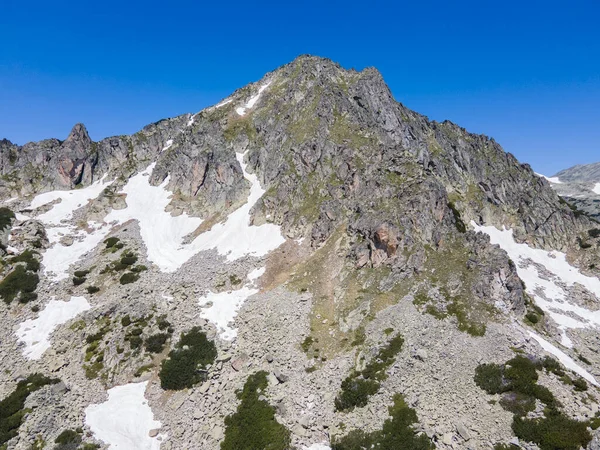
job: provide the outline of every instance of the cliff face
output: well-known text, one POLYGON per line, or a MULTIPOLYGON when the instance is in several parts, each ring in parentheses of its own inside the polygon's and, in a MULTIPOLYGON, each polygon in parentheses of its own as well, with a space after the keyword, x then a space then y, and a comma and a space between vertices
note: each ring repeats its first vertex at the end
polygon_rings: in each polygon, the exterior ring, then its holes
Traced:
MULTIPOLYGON (((89 298, 91 311, 79 312, 82 323, 57 328, 58 351, 49 350, 26 368, 56 375, 79 388, 68 394, 74 413, 57 419, 62 425, 83 426, 82 412, 90 403, 101 403, 105 388, 137 380, 151 380, 148 390, 153 408, 169 431, 170 448, 218 448, 226 433, 222 418, 234 412, 241 386, 255 369, 270 371, 268 401, 277 405, 277 419, 293 432, 291 440, 296 446, 343 437, 346 428, 377 430, 394 393, 403 393, 420 418, 419 433, 441 448, 506 441, 512 436, 509 414, 498 405, 492 407, 472 380, 478 363, 508 361, 513 349, 542 355, 527 330, 555 338, 573 358, 582 351, 597 375, 595 320, 600 232, 596 223, 561 200, 545 178, 538 176, 486 136, 472 134, 450 122, 436 123, 396 102, 377 69, 347 70, 326 59, 303 55, 207 109, 151 124, 133 135, 92 141, 83 125, 77 124, 64 142, 54 139, 19 146, 0 140, 0 196, 15 198, 4 213, 2 275, 7 279, 17 272, 28 280, 27 288, 15 294, 43 309, 51 297, 89 298), (216 346, 219 358, 202 370, 186 395, 165 393, 156 381, 168 352, 143 350, 152 336, 178 351, 177 335, 199 324, 216 346), (348 412, 338 394, 342 380, 358 389, 373 374, 380 389, 348 412), (405 347, 392 358, 385 348, 392 332, 404 335, 405 347), (27 259, 32 251, 42 268, 27 259)), ((0 317, 7 325, 0 333, 1 342, 15 342, 13 331, 33 312, 6 304, 0 317)), ((30 429, 52 437, 58 432, 44 420, 54 397, 41 397, 43 408, 29 418, 30 429)), ((24 356, 16 344, 0 349, 6 362, 19 366, 24 356)), ((18 443, 32 441, 34 432, 20 431, 18 443)), ((5 373, 7 386, 20 375, 5 373)))

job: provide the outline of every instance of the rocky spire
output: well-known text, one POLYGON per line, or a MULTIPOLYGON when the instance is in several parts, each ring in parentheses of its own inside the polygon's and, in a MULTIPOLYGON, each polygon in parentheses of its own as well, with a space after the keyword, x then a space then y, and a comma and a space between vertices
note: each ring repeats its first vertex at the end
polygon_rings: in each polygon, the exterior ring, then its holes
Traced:
POLYGON ((72 129, 66 141, 65 142, 76 144, 80 144, 85 147, 91 144, 92 140, 90 138, 85 125, 81 123, 77 123, 72 129))

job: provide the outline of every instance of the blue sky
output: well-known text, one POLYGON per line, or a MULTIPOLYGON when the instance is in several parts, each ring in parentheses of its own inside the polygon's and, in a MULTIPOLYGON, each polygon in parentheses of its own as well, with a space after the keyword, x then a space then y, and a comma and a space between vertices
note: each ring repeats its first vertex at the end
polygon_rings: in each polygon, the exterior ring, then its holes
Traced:
POLYGON ((349 68, 378 67, 398 101, 434 120, 451 120, 471 131, 492 136, 508 151, 546 175, 575 164, 600 161, 600 5, 599 1, 470 1, 387 2, 377 1, 229 2, 106 0, 99 2, 1 0, 0 15, 0 135, 20 144, 49 137, 65 138, 75 122, 84 122, 94 140, 117 134, 129 134, 161 118, 197 111, 303 53, 328 57, 349 68))

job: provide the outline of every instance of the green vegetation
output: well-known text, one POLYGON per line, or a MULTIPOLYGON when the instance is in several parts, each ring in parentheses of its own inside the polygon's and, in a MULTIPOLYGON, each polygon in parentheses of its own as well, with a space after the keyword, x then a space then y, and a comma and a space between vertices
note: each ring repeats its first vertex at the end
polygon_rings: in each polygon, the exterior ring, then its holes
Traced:
POLYGON ((132 283, 138 280, 139 279, 139 275, 135 273, 129 272, 122 275, 119 280, 120 284, 123 285, 132 283))
POLYGON ((420 285, 415 294, 413 303, 422 311, 431 315, 440 320, 452 316, 456 318, 458 329, 475 337, 485 335, 487 322, 496 318, 498 310, 486 300, 474 294, 478 289, 481 273, 480 265, 472 265, 469 261, 481 259, 482 255, 475 255, 472 249, 462 240, 458 238, 442 242, 439 249, 435 250, 431 247, 425 246, 427 258, 424 269, 416 280, 420 285))
POLYGON ((25 263, 25 267, 27 271, 37 272, 40 268, 40 263, 36 257, 37 253, 31 250, 27 249, 17 256, 11 258, 9 261, 12 264, 21 263, 25 263))
POLYGON ((107 249, 115 248, 118 243, 119 243, 120 239, 116 237, 108 237, 104 242, 106 246, 107 249))
POLYGON ((191 387, 206 378, 205 367, 209 364, 213 364, 217 354, 216 345, 207 338, 205 333, 198 327, 194 327, 188 333, 182 333, 180 339, 175 348, 169 354, 167 359, 162 362, 161 369, 159 374, 162 389, 177 390, 191 387))
POLYGON ((452 212, 454 217, 455 226, 457 230, 461 233, 465 233, 467 229, 466 226, 463 221, 460 213, 453 202, 449 202, 448 205, 452 212))
POLYGON ((34 392, 47 385, 58 383, 59 379, 52 379, 39 374, 33 374, 28 376, 25 380, 19 381, 15 390, 0 402, 0 445, 4 444, 17 435, 24 416, 28 412, 25 408, 25 402, 30 393, 34 392))
POLYGON ((74 272, 74 276, 78 278, 83 278, 87 276, 90 272, 90 270, 80 270, 74 272))
POLYGON ((145 347, 148 352, 155 353, 159 353, 163 351, 165 343, 169 339, 170 335, 166 333, 157 333, 147 338, 144 343, 145 347))
POLYGON ((37 297, 34 292, 39 282, 39 277, 36 273, 32 273, 26 270, 24 266, 18 264, 0 283, 0 296, 6 303, 10 303, 20 293, 20 302, 25 303, 34 299, 37 297))
POLYGON ((385 346, 381 349, 373 360, 368 363, 363 371, 355 371, 342 381, 341 387, 341 391, 335 399, 335 406, 338 411, 343 411, 351 409, 355 407, 362 407, 366 405, 370 396, 375 394, 379 390, 381 381, 385 380, 387 376, 386 371, 393 363, 397 354, 401 351, 404 341, 402 335, 398 334, 385 346))
POLYGON ((100 290, 101 289, 96 286, 95 286, 91 285, 93 286, 88 286, 86 289, 89 294, 93 294, 99 292, 100 290))
POLYGON ((88 344, 85 355, 85 363, 83 366, 87 379, 94 379, 98 377, 100 372, 104 367, 104 351, 99 349, 104 337, 110 329, 108 324, 104 324, 96 333, 86 336, 86 343, 88 344))
POLYGON ((66 450, 69 449, 74 448, 80 444, 82 440, 82 438, 80 434, 73 430, 65 430, 53 441, 59 445, 55 447, 55 450, 62 449, 66 450))
POLYGON ((138 368, 134 374, 135 377, 139 377, 144 373, 150 371, 151 371, 154 366, 153 364, 146 364, 148 365, 144 365, 138 368))
POLYGON ((84 283, 85 283, 86 279, 85 277, 73 277, 72 281, 74 286, 78 286, 84 283))
POLYGON ((311 336, 307 336, 301 344, 301 347, 304 352, 307 353, 315 341, 314 340, 311 336))
POLYGON ((249 376, 241 392, 237 393, 240 403, 235 413, 225 418, 225 436, 220 448, 224 450, 289 450, 291 441, 289 430, 275 419, 275 409, 266 400, 260 399, 261 393, 265 391, 268 385, 267 372, 261 371, 249 376))
POLYGON ((600 229, 596 228, 588 230, 588 234, 590 238, 595 238, 593 239, 600 237, 600 229))
POLYGON ((525 316, 526 319, 532 324, 536 324, 539 322, 540 318, 536 313, 532 312, 528 312, 525 316))
POLYGON ((382 429, 369 433, 359 429, 352 431, 345 436, 339 439, 334 439, 332 443, 332 450, 358 450, 367 449, 390 450, 431 450, 435 448, 426 435, 422 434, 417 435, 413 428, 413 424, 417 423, 418 419, 415 410, 408 407, 401 395, 398 394, 393 397, 394 404, 389 409, 390 418, 384 421, 382 429))
POLYGON ((425 311, 441 321, 448 316, 454 316, 457 320, 459 330, 467 333, 473 336, 483 336, 486 331, 486 327, 485 323, 481 323, 481 319, 476 319, 471 316, 475 315, 473 310, 474 306, 465 297, 460 295, 450 296, 444 287, 439 290, 446 301, 444 306, 445 310, 432 304, 432 300, 422 292, 419 292, 415 295, 413 303, 418 306, 425 306, 425 311))
POLYGON ((2 231, 9 227, 10 227, 11 224, 13 219, 15 218, 15 214, 10 209, 5 207, 1 207, 0 210, 0 231, 2 231))
POLYGON ((242 281, 237 275, 233 274, 229 276, 230 281, 231 285, 238 285, 243 282, 242 281))
POLYGON ((537 444, 541 450, 577 450, 581 447, 586 447, 592 437, 587 430, 591 422, 581 422, 570 419, 564 413, 559 410, 560 405, 550 390, 538 384, 538 371, 546 370, 562 377, 566 375, 556 360, 548 357, 542 360, 532 360, 520 354, 503 364, 483 364, 477 367, 474 378, 477 385, 490 394, 502 394, 500 404, 504 409, 513 413, 513 431, 519 439, 537 444), (544 404, 544 417, 533 419, 528 419, 526 414, 535 410, 536 400, 544 404))

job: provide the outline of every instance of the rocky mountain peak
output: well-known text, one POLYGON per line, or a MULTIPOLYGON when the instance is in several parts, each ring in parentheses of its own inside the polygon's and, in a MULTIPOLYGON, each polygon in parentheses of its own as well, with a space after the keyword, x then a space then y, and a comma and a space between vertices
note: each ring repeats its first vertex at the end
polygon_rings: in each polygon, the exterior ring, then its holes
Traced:
POLYGON ((65 141, 51 139, 19 146, 0 140, 0 198, 5 202, 0 223, 0 347, 0 397, 13 399, 9 433, 0 433, 0 448, 28 448, 54 442, 79 448, 184 449, 232 449, 265 448, 315 450, 361 448, 396 448, 398 441, 413 449, 507 448, 509 442, 527 448, 557 448, 555 428, 562 426, 560 448, 597 448, 600 363, 597 334, 600 324, 600 225, 553 192, 549 183, 487 136, 474 134, 451 122, 437 123, 397 102, 377 69, 347 70, 325 58, 303 55, 197 113, 160 120, 129 136, 114 136, 93 143, 83 125, 77 123, 65 141), (119 412, 118 426, 109 418, 119 412))
POLYGON ((88 147, 92 142, 92 141, 84 124, 78 122, 72 129, 67 138, 65 142, 66 143, 78 145, 84 148, 88 147))

